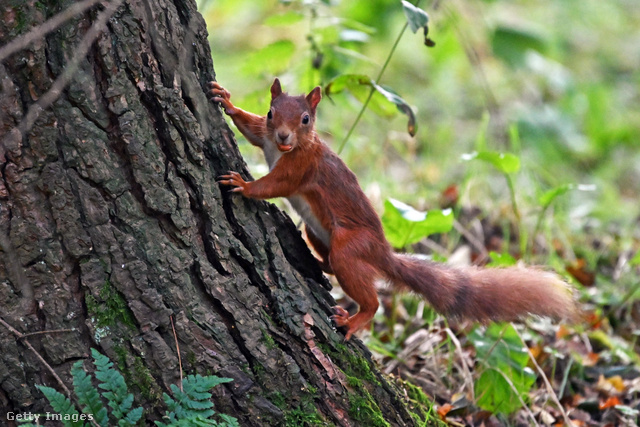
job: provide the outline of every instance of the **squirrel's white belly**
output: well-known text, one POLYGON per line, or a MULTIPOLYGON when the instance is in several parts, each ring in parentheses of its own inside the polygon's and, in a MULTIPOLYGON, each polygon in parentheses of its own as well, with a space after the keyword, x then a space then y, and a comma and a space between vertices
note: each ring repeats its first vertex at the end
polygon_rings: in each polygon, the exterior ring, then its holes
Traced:
MULTIPOLYGON (((287 198, 291 205, 300 216, 304 222, 323 243, 329 248, 330 234, 322 225, 320 221, 314 214, 308 202, 302 197, 302 196, 296 195, 287 198)), ((263 148, 263 152, 270 171, 274 168, 278 161, 284 153, 277 149, 275 143, 265 137, 263 148)))
POLYGON ((300 195, 296 195, 286 198, 299 215, 300 215, 307 227, 309 227, 313 232, 324 244, 328 249, 330 246, 330 236, 329 231, 325 229, 318 218, 314 214, 308 202, 300 195))

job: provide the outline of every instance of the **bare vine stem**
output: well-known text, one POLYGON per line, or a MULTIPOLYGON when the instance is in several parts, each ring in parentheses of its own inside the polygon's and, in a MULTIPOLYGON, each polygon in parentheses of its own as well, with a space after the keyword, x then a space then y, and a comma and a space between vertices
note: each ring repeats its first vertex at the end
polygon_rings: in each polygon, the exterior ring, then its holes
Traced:
MULTIPOLYGON (((341 153, 364 113, 376 90, 375 86, 372 85, 371 89, 357 116, 338 149, 337 154, 341 153)), ((377 76, 374 83, 378 85, 403 35, 408 27, 408 23, 405 23, 397 37, 384 63, 377 76)))

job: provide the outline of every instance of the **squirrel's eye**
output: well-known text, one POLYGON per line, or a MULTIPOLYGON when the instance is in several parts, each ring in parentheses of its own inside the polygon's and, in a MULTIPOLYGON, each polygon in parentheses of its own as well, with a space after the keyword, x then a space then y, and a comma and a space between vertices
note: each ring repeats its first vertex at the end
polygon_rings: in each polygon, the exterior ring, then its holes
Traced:
POLYGON ((304 114, 302 117, 302 124, 308 124, 310 120, 310 116, 308 114, 304 114))
POLYGON ((273 116, 271 108, 268 112, 267 117, 270 121, 271 120, 273 116))

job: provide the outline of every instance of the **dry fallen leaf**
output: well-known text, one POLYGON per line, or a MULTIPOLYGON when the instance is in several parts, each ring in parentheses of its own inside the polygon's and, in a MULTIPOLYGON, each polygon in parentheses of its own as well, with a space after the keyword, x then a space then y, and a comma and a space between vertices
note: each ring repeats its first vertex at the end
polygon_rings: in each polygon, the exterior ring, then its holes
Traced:
POLYGON ((571 334, 571 330, 565 325, 564 324, 560 324, 556 333, 556 340, 562 339, 570 335, 571 334))
POLYGON ((618 375, 606 378, 602 375, 600 375, 597 383, 595 388, 600 392, 609 395, 616 395, 624 391, 626 388, 624 381, 621 376, 618 375))
POLYGON ((604 402, 600 402, 599 407, 600 411, 605 409, 614 407, 621 404, 621 403, 618 397, 614 396, 607 398, 604 402))
POLYGON ((439 415, 443 420, 452 408, 452 405, 447 403, 448 404, 441 405, 437 410, 438 415, 439 415))
POLYGON ((595 273, 587 269, 586 263, 585 259, 581 258, 572 263, 572 264, 566 266, 566 270, 579 282, 584 286, 590 287, 594 285, 595 281, 595 273))

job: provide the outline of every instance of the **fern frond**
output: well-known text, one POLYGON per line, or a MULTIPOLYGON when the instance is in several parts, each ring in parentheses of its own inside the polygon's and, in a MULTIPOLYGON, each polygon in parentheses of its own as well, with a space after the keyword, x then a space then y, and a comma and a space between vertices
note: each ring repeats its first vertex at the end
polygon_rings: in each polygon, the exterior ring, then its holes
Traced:
MULTIPOLYGON (((216 414, 211 401, 211 389, 220 384, 232 381, 232 379, 213 376, 189 375, 182 380, 182 390, 175 385, 170 386, 173 396, 164 393, 163 396, 168 409, 165 419, 169 422, 168 426, 202 426, 239 427, 237 420, 233 417, 226 415, 218 414, 222 421, 221 423, 211 418, 216 414)), ((156 426, 163 427, 168 425, 160 422, 156 422, 156 426)))
POLYGON ((143 407, 138 407, 128 412, 125 418, 119 421, 119 426, 124 427, 136 425, 141 418, 143 414, 143 407))
POLYGON ((218 414, 219 418, 222 420, 223 424, 220 425, 225 425, 228 427, 240 427, 238 420, 234 417, 230 416, 226 414, 218 414))
POLYGON ((117 370, 113 368, 113 364, 108 358, 92 348, 92 354, 96 368, 95 376, 100 381, 99 387, 106 391, 101 394, 108 401, 108 405, 112 408, 112 416, 118 421, 118 425, 122 427, 133 425, 140 419, 142 412, 142 408, 131 409, 133 404, 133 395, 129 393, 123 377, 117 370), (133 422, 128 421, 135 419, 133 422))
POLYGON ((84 370, 82 361, 77 361, 73 366, 71 370, 75 394, 82 409, 85 414, 92 414, 97 424, 101 426, 108 426, 108 413, 101 400, 98 391, 91 382, 91 378, 84 370))
POLYGON ((165 424, 158 421, 156 421, 156 426, 161 427, 184 427, 205 426, 209 426, 226 427, 226 424, 220 424, 213 420, 200 417, 189 419, 184 419, 171 421, 169 424, 165 424))
POLYGON ((62 415, 62 422, 65 427, 83 427, 87 425, 82 421, 71 421, 74 419, 79 420, 80 414, 75 406, 65 395, 50 387, 39 385, 35 385, 45 396, 56 413, 62 415))
POLYGON ((194 375, 189 375, 183 379, 183 388, 188 387, 192 387, 194 391, 207 392, 219 385, 225 383, 231 382, 234 380, 231 378, 219 377, 212 375, 206 376, 204 377, 198 374, 194 375))

